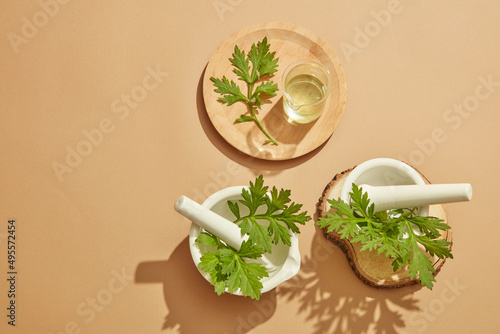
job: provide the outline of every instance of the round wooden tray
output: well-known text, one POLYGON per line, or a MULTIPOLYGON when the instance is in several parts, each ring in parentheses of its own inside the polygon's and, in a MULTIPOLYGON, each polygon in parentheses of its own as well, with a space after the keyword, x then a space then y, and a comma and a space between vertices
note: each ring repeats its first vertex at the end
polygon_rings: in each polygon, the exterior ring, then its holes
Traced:
MULTIPOLYGON (((361 247, 359 243, 351 243, 346 239, 340 239, 340 237, 336 232, 327 233, 326 228, 321 230, 326 238, 342 249, 351 267, 355 273, 364 283, 377 288, 396 288, 415 284, 419 283, 418 278, 410 279, 409 270, 399 270, 394 272, 391 264, 392 260, 383 254, 377 255, 376 251, 360 251, 361 247)), ((335 176, 331 182, 326 186, 317 205, 317 217, 325 217, 325 212, 330 211, 328 199, 338 199, 346 177, 353 169, 349 169, 335 176)), ((447 218, 446 213, 442 205, 430 205, 429 215, 443 219, 446 224, 447 218)), ((432 260, 435 271, 434 277, 438 273, 444 264, 446 259, 441 259, 435 256, 426 255, 432 260)), ((452 243, 452 231, 449 229, 441 233, 441 238, 452 243)), ((423 177, 427 183, 429 182, 423 177)))
POLYGON ((208 115, 215 128, 227 142, 237 149, 251 156, 267 160, 285 160, 301 156, 310 152, 325 142, 333 133, 343 112, 346 99, 346 85, 343 71, 340 62, 329 46, 318 37, 305 29, 294 25, 282 23, 265 23, 246 28, 234 34, 224 41, 213 54, 207 66, 203 81, 203 90, 204 100, 208 115), (278 84, 279 90, 275 96, 262 102, 262 109, 258 111, 258 118, 270 134, 279 142, 278 146, 271 144, 263 144, 267 137, 263 134, 254 122, 235 123, 235 121, 240 115, 249 113, 247 105, 241 101, 229 106, 218 101, 220 94, 215 92, 210 77, 221 78, 225 75, 229 80, 233 80, 241 87, 242 93, 247 94, 246 83, 238 79, 229 60, 232 56, 235 45, 246 52, 250 51, 251 45, 260 41, 266 36, 271 46, 270 51, 276 51, 275 57, 279 57, 278 71, 269 79, 278 84), (281 76, 288 65, 299 59, 311 59, 322 63, 328 68, 332 76, 332 93, 327 103, 326 109, 316 122, 303 125, 293 125, 287 122, 283 114, 281 76))

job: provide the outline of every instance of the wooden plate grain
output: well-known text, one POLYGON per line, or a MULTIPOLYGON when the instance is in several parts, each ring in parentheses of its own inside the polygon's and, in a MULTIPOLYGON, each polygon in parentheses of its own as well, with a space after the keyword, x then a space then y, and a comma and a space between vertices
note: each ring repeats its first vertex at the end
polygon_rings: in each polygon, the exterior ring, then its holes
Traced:
POLYGON ((203 96, 208 115, 215 128, 227 142, 237 149, 253 157, 268 160, 284 160, 298 157, 313 151, 326 141, 333 133, 343 113, 346 100, 346 85, 343 69, 338 59, 329 46, 313 33, 301 27, 284 23, 264 23, 243 29, 226 39, 213 54, 207 66, 203 80, 203 96), (235 45, 246 52, 250 51, 251 45, 260 41, 266 36, 271 46, 271 52, 276 51, 275 57, 279 57, 278 71, 269 79, 278 84, 279 90, 277 95, 264 101, 262 105, 262 109, 258 111, 258 117, 269 133, 279 142, 278 146, 271 144, 263 144, 267 137, 260 131, 254 122, 236 123, 235 120, 242 114, 249 114, 249 109, 245 103, 239 102, 229 106, 218 101, 220 94, 215 92, 211 77, 221 78, 225 76, 230 80, 234 80, 242 89, 243 94, 247 94, 246 83, 238 79, 229 60, 232 56, 235 45), (283 113, 281 76, 287 66, 298 59, 310 59, 320 62, 329 69, 332 79, 332 94, 329 98, 325 111, 318 120, 312 123, 303 125, 294 125, 287 122, 283 113))
MULTIPOLYGON (((361 247, 359 243, 352 243, 345 239, 341 239, 339 234, 332 232, 328 233, 326 228, 321 230, 326 238, 342 249, 354 273, 366 284, 378 288, 397 288, 411 285, 419 283, 418 278, 410 279, 409 270, 399 270, 394 272, 391 265, 392 260, 383 254, 378 255, 376 251, 360 251, 361 247)), ((340 198, 341 189, 346 177, 352 170, 352 168, 334 176, 332 180, 325 188, 317 206, 316 217, 325 217, 325 213, 331 209, 327 200, 340 198)), ((447 224, 447 215, 442 205, 431 205, 429 209, 429 215, 443 219, 447 224)), ((440 271, 446 260, 426 254, 431 260, 435 270, 434 277, 440 271)), ((452 243, 452 231, 449 229, 442 232, 440 238, 452 243)))

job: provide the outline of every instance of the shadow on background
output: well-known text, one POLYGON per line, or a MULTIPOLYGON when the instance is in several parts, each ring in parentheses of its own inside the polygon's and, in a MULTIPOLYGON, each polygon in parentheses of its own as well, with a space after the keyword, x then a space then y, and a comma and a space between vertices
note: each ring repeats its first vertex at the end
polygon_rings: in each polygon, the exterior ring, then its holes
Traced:
POLYGON ((206 135, 212 144, 222 153, 232 160, 244 166, 254 170, 267 171, 267 174, 279 174, 282 170, 291 168, 299 165, 307 161, 317 154, 326 144, 330 138, 317 148, 310 152, 302 156, 296 158, 280 161, 273 161, 256 158, 239 151, 226 141, 218 132, 213 125, 207 113, 203 96, 203 81, 206 69, 206 65, 202 72, 198 83, 196 97, 196 103, 198 112, 198 116, 202 127, 206 135))
POLYGON ((298 275, 283 284, 279 289, 278 297, 300 304, 299 313, 305 315, 308 322, 313 324, 315 334, 332 333, 397 333, 406 326, 401 310, 419 311, 418 300, 411 295, 422 287, 416 285, 409 287, 394 289, 377 289, 366 285, 359 280, 350 267, 343 252, 336 246, 324 238, 320 230, 317 230, 314 238, 310 257, 303 258, 301 270, 298 275))
POLYGON ((196 333, 246 333, 266 321, 274 314, 276 307, 276 292, 273 290, 262 295, 258 302, 247 297, 243 297, 226 294, 219 296, 215 293, 213 288, 200 274, 193 263, 188 244, 188 236, 176 248, 168 260, 162 261, 141 262, 136 269, 135 278, 135 283, 161 283, 163 287, 164 298, 168 311, 162 329, 170 329, 177 328, 179 332, 187 334, 196 333))

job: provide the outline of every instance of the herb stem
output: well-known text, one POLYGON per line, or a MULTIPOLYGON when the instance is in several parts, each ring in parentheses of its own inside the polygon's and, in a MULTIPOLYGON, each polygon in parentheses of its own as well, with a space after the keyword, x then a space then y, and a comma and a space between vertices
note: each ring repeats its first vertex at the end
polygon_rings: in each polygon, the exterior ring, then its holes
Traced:
POLYGON ((251 112, 254 119, 258 126, 261 130, 269 139, 269 141, 276 145, 276 146, 280 144, 268 133, 268 132, 263 126, 258 119, 255 112, 252 102, 249 102, 251 112))
POLYGON ((277 219, 281 217, 281 214, 249 214, 249 215, 242 217, 241 217, 238 219, 234 220, 234 223, 237 224, 243 221, 248 218, 261 219, 266 219, 264 220, 271 219, 277 219))
POLYGON ((268 132, 263 126, 259 120, 257 116, 252 102, 253 90, 254 83, 248 83, 248 93, 247 102, 249 105, 252 116, 254 120, 257 124, 261 131, 268 137, 269 141, 278 146, 279 144, 268 132))

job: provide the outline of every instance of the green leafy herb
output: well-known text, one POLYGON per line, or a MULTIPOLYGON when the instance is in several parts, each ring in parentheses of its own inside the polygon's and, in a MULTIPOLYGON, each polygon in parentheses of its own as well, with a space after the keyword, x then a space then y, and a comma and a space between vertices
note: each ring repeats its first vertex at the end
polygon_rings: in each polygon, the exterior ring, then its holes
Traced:
POLYGON ((386 211, 374 212, 374 205, 370 203, 367 193, 363 193, 362 189, 353 184, 351 194, 351 206, 341 200, 328 200, 334 211, 333 213, 327 212, 325 217, 321 217, 316 224, 322 228, 326 228, 328 233, 336 231, 342 239, 347 239, 353 242, 358 242, 362 245, 361 250, 376 251, 393 259, 392 265, 394 271, 408 267, 411 279, 418 277, 422 285, 432 289, 435 279, 433 275, 435 271, 430 260, 422 250, 421 245, 429 255, 435 255, 440 258, 453 258, 449 247, 451 243, 445 240, 439 239, 440 232, 451 228, 443 220, 433 217, 424 217, 416 216, 415 209, 401 209, 386 211))
POLYGON ((244 296, 249 296, 254 299, 259 299, 263 285, 259 279, 269 276, 265 268, 261 263, 255 262, 246 262, 245 259, 255 259, 262 256, 263 250, 252 244, 248 240, 243 242, 239 251, 237 251, 231 247, 224 244, 215 236, 207 232, 202 232, 195 242, 211 247, 217 244, 217 249, 215 253, 207 252, 203 254, 198 268, 209 273, 211 281, 215 288, 215 292, 219 295, 225 292, 227 287, 230 293, 240 290, 244 296))
POLYGON ((271 252, 272 244, 277 244, 280 240, 285 244, 291 246, 291 235, 289 231, 296 233, 300 233, 297 223, 303 225, 312 218, 307 216, 307 212, 298 213, 303 205, 294 203, 289 204, 291 191, 281 189, 279 192, 274 186, 268 195, 268 187, 264 185, 264 181, 261 174, 255 181, 255 183, 250 182, 249 191, 243 188, 242 195, 243 199, 238 201, 249 209, 249 213, 242 216, 237 203, 228 201, 229 207, 237 219, 234 221, 241 229, 242 235, 249 234, 249 239, 256 245, 263 249, 267 252, 271 252), (260 213, 259 208, 264 207, 266 208, 260 213))
POLYGON ((263 175, 260 175, 248 189, 243 189, 242 194, 243 199, 238 201, 250 211, 242 216, 238 202, 227 202, 230 209, 236 217, 235 223, 241 228, 242 235, 249 234, 248 240, 243 242, 239 251, 227 245, 217 237, 208 232, 202 232, 195 241, 213 250, 203 254, 198 268, 209 273, 211 282, 215 288, 215 292, 220 295, 227 290, 232 293, 240 289, 242 294, 258 300, 261 294, 262 287, 261 278, 269 276, 266 268, 260 263, 256 261, 265 253, 271 253, 272 244, 277 244, 281 241, 287 245, 291 245, 291 232, 300 233, 297 224, 302 224, 311 219, 306 212, 298 213, 303 205, 290 203, 290 190, 282 190, 278 191, 274 186, 268 194, 268 187, 264 185, 263 175))
POLYGON ((222 79, 211 77, 210 79, 216 88, 214 91, 223 95, 218 99, 229 106, 240 100, 248 104, 251 115, 242 114, 236 121, 243 122, 254 121, 268 138, 264 143, 272 143, 278 146, 278 142, 268 133, 259 120, 256 113, 256 108, 261 109, 262 96, 275 96, 279 86, 271 81, 266 82, 262 82, 256 87, 254 87, 257 82, 266 76, 273 75, 277 70, 279 58, 274 58, 276 52, 270 52, 270 45, 267 41, 267 36, 262 41, 252 45, 250 50, 247 55, 236 45, 234 49, 233 58, 229 59, 234 68, 234 72, 239 79, 247 83, 248 93, 244 95, 237 84, 233 80, 229 81, 224 75, 222 79))

